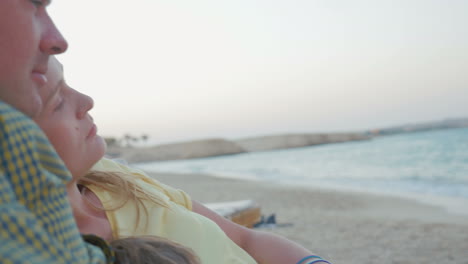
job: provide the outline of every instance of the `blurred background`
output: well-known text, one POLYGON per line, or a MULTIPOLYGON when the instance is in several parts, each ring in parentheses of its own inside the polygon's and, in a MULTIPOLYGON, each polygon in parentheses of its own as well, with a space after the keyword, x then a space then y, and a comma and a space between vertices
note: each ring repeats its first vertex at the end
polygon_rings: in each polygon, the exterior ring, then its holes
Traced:
POLYGON ((289 0, 248 0, 226 1, 204 0, 133 0, 55 1, 50 8, 51 15, 69 42, 69 51, 58 57, 64 65, 67 82, 73 87, 95 98, 95 107, 92 113, 98 125, 100 134, 109 137, 121 137, 126 134, 146 137, 145 143, 152 144, 216 137, 233 139, 269 134, 359 131, 412 123, 468 116, 468 15, 468 2, 461 0, 383 0, 331 1, 289 0))

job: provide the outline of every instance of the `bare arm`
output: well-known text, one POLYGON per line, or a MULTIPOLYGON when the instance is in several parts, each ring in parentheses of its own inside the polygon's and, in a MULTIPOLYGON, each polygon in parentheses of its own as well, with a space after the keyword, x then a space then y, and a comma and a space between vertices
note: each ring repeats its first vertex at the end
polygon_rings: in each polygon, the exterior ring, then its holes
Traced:
POLYGON ((278 235, 254 230, 241 226, 223 217, 196 201, 193 201, 193 211, 206 217, 217 223, 230 239, 234 241, 238 246, 242 248, 254 258, 258 263, 279 264, 289 263, 294 264, 304 257, 312 254, 313 253, 298 244, 278 235))

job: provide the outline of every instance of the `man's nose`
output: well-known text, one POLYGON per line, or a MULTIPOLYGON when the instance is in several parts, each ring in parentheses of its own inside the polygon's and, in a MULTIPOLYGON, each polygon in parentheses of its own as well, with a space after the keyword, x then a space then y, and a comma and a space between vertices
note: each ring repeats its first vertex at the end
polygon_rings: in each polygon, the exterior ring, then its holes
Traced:
POLYGON ((67 42, 55 25, 49 16, 46 14, 43 18, 42 22, 43 24, 43 30, 41 38, 40 46, 41 52, 51 55, 63 53, 67 50, 68 46, 67 42))

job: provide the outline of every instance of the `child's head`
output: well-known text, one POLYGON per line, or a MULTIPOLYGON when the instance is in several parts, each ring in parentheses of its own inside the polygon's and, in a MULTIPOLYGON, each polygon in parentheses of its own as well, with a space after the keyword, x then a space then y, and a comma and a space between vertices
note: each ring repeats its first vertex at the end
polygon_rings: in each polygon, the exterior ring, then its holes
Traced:
POLYGON ((200 260, 191 249, 185 247, 166 239, 154 236, 142 236, 140 237, 131 237, 114 240, 110 244, 115 253, 115 263, 118 264, 200 264, 200 260))
POLYGON ((93 106, 93 100, 89 96, 82 94, 68 86, 65 81, 63 75, 63 67, 56 58, 51 57, 48 66, 48 71, 46 75, 48 82, 40 91, 40 95, 44 104, 42 111, 34 119, 47 136, 62 160, 75 178, 83 176, 98 160, 102 158, 105 152, 105 142, 101 137, 96 134, 97 130, 92 118, 88 112, 93 106))

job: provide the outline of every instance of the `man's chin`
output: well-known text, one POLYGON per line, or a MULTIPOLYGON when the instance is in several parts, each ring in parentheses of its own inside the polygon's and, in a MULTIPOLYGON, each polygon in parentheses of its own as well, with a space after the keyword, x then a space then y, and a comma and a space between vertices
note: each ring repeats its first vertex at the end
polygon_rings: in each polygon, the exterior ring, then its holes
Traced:
POLYGON ((41 99, 38 94, 37 96, 34 96, 29 102, 25 102, 20 106, 16 108, 26 115, 32 118, 34 118, 38 116, 41 112, 43 108, 43 106, 42 99, 41 99))

